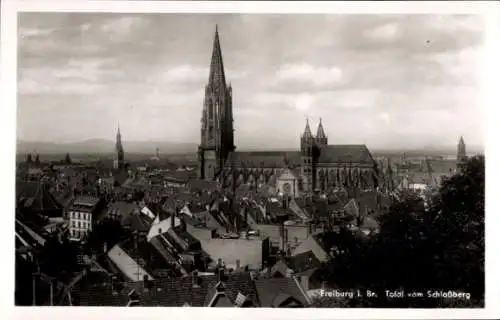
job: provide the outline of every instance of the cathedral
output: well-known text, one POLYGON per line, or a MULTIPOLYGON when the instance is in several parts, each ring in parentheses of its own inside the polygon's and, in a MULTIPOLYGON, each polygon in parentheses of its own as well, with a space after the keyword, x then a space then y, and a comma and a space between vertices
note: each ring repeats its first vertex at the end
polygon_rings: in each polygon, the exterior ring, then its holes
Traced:
POLYGON ((199 179, 217 180, 224 186, 238 186, 244 184, 257 187, 264 184, 273 186, 281 193, 297 196, 315 191, 325 191, 337 188, 351 189, 356 188, 368 190, 377 188, 379 177, 377 165, 366 145, 330 145, 321 120, 314 136, 307 119, 305 128, 300 138, 300 149, 296 151, 263 151, 243 152, 237 151, 234 142, 233 114, 232 109, 232 87, 226 83, 219 34, 216 26, 208 83, 205 87, 205 92, 201 122, 201 142, 198 149, 199 179))

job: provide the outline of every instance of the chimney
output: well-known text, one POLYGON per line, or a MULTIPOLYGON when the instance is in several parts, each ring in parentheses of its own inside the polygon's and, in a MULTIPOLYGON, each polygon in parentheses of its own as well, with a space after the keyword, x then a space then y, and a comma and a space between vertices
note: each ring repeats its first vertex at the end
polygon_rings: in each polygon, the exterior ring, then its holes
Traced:
POLYGON ((149 279, 149 276, 147 275, 143 275, 143 286, 144 292, 148 292, 151 287, 152 287, 152 283, 149 279))
POLYGON ((195 288, 199 288, 200 286, 198 282, 199 280, 198 276, 198 272, 199 271, 195 270, 192 273, 192 287, 195 288))
POLYGON ((175 211, 171 214, 170 218, 172 219, 170 219, 172 231, 173 229, 174 231, 175 225, 176 211, 175 213, 175 211))
POLYGON ((236 261, 236 269, 240 269, 240 261, 238 258, 236 261))
POLYGON ((187 228, 186 221, 185 222, 185 218, 183 215, 181 218, 181 227, 183 232, 186 232, 187 228))
POLYGON ((116 276, 112 276, 111 279, 111 287, 112 295, 117 295, 118 293, 115 289, 115 283, 117 278, 116 276))

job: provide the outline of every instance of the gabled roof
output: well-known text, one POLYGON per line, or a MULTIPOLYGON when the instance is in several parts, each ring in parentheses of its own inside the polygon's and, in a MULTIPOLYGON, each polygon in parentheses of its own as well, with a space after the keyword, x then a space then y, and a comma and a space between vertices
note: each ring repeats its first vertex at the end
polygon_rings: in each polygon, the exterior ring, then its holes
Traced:
POLYGON ((351 162, 355 164, 373 164, 374 161, 366 145, 327 145, 320 149, 319 163, 349 163, 351 162))
MULTIPOLYGON (((209 289, 213 289, 218 282, 216 276, 208 276, 198 277, 193 286, 193 277, 191 276, 176 278, 159 278, 147 283, 140 281, 135 283, 127 282, 113 285, 117 294, 113 295, 111 288, 111 281, 101 281, 92 283, 83 281, 77 288, 76 292, 80 297, 80 306, 126 306, 129 300, 128 293, 134 288, 139 295, 139 300, 142 306, 150 307, 153 306, 162 306, 181 307, 187 304, 194 307, 202 307, 207 305, 206 301, 211 301, 214 292, 209 293, 209 289)), ((239 292, 243 294, 253 301, 257 302, 257 292, 249 273, 231 273, 227 275, 224 283, 226 296, 231 303, 235 302, 239 292)))
POLYGON ((17 192, 17 199, 20 203, 23 209, 49 216, 50 217, 57 217, 62 215, 63 206, 59 203, 52 193, 48 190, 48 186, 43 183, 34 182, 30 181, 26 182, 19 181, 19 184, 16 184, 17 192))
POLYGON ((292 297, 298 300, 304 305, 308 305, 308 299, 298 283, 293 277, 285 277, 283 278, 267 278, 255 280, 255 285, 258 295, 261 307, 274 307, 278 301, 282 302, 290 297, 292 297))
POLYGON ((304 272, 304 271, 315 268, 319 268, 321 265, 321 263, 316 257, 312 251, 308 251, 306 252, 297 254, 297 255, 286 258, 286 262, 289 267, 296 273, 304 272))

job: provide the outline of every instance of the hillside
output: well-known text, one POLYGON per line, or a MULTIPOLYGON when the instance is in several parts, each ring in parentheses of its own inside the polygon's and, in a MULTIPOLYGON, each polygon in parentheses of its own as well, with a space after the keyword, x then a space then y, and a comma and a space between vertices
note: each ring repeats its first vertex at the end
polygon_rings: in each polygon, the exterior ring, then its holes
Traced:
MULTIPOLYGON (((114 153, 115 147, 115 142, 109 140, 97 139, 92 139, 79 142, 69 143, 55 143, 47 142, 25 141, 18 141, 16 154, 25 154, 29 152, 43 154, 63 154, 67 153, 74 154, 103 154, 114 153)), ((124 141, 123 146, 126 153, 149 154, 154 155, 157 147, 160 149, 160 153, 165 155, 170 154, 180 154, 197 152, 197 144, 193 143, 160 142, 152 141, 124 141)))

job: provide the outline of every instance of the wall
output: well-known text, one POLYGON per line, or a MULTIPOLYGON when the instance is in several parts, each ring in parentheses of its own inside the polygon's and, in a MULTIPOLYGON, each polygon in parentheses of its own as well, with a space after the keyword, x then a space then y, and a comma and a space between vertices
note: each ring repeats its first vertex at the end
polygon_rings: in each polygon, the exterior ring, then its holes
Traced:
POLYGON ((262 266, 263 252, 263 246, 265 245, 265 241, 261 240, 231 239, 212 239, 201 241, 202 249, 215 261, 221 258, 228 268, 236 268, 236 260, 239 260, 241 268, 248 265, 250 269, 260 270, 262 266))
MULTIPOLYGON (((269 237, 270 242, 274 245, 279 244, 280 248, 282 241, 280 234, 280 226, 276 225, 257 224, 252 226, 254 229, 259 231, 262 238, 269 237)), ((309 234, 307 225, 286 225, 284 230, 287 230, 287 243, 291 245, 295 245, 295 238, 297 238, 297 243, 300 243, 306 239, 309 234)))
POLYGON ((69 219, 69 226, 70 234, 73 239, 81 239, 88 231, 92 230, 92 213, 83 211, 71 210, 68 215, 69 219))
MULTIPOLYGON (((159 234, 160 234, 160 230, 161 228, 161 233, 167 232, 171 227, 171 217, 170 217, 159 222, 155 221, 152 225, 148 233, 147 239, 149 241, 154 237, 159 234)), ((178 218, 176 216, 174 221, 175 223, 174 227, 180 226, 182 221, 178 218)))

